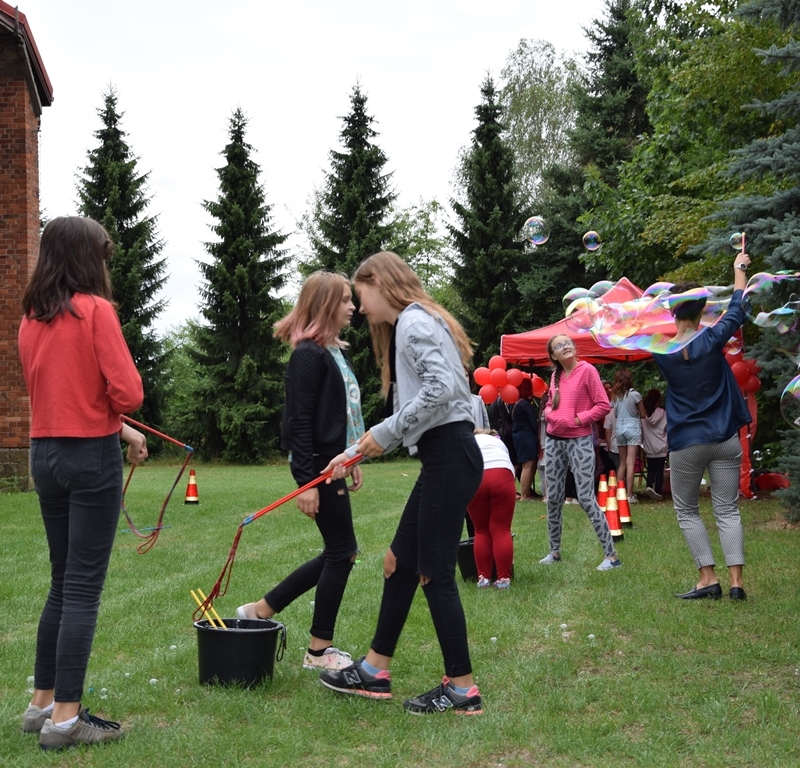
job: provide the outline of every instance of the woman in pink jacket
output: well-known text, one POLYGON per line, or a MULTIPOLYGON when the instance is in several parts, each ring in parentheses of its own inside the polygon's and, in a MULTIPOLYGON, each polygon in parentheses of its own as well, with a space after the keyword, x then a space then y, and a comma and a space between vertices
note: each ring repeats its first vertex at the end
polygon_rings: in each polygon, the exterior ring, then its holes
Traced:
POLYGON ((592 365, 577 359, 574 343, 567 335, 556 335, 548 343, 548 353, 555 369, 551 378, 549 402, 545 409, 546 431, 545 447, 548 521, 550 552, 539 563, 550 564, 561 561, 562 514, 567 471, 571 468, 575 481, 578 500, 592 523, 604 552, 604 558, 596 570, 605 571, 621 566, 613 545, 613 540, 604 514, 596 500, 594 489, 595 452, 592 435, 592 424, 606 415, 610 410, 609 400, 598 373, 592 365))

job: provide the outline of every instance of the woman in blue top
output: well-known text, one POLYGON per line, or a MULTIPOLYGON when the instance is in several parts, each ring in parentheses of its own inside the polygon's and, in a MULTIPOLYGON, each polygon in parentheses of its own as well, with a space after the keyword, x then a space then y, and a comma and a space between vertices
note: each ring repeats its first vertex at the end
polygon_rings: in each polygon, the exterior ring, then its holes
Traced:
MULTIPOLYGON (((676 340, 691 339, 683 349, 670 354, 655 354, 654 358, 668 385, 666 405, 672 495, 680 527, 699 571, 699 581, 694 589, 676 596, 683 599, 720 598, 722 590, 715 574, 715 564, 708 535, 699 513, 698 497, 704 471, 708 469, 712 492, 712 502, 720 539, 730 579, 730 599, 745 600, 742 578, 744 559, 743 531, 737 503, 742 452, 738 436, 739 428, 750 422, 751 418, 734 376, 723 354, 725 344, 746 319, 742 303, 749 257, 741 252, 734 261, 734 292, 727 311, 717 323, 698 332, 701 314, 706 302, 705 298, 676 303, 672 309, 677 329, 676 340)), ((685 283, 673 286, 672 294, 679 294, 700 286, 696 284, 685 283)))

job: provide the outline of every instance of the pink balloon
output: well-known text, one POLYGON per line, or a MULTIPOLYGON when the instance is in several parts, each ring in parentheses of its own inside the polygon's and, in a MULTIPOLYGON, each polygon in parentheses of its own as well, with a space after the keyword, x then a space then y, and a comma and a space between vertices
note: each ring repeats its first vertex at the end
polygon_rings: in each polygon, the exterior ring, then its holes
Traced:
POLYGON ((490 370, 496 369, 500 369, 505 370, 507 366, 505 359, 499 355, 494 355, 490 360, 488 366, 490 370))
POLYGON ((488 384, 481 387, 479 391, 479 395, 485 404, 488 405, 496 401, 499 394, 499 390, 495 385, 488 384))
POLYGON ((490 382, 498 388, 507 384, 507 373, 505 369, 497 367, 490 370, 490 382))
POLYGON ((516 386, 507 383, 506 385, 502 386, 499 391, 501 399, 507 404, 515 404, 519 399, 519 392, 516 386))
POLYGON ((515 368, 507 369, 507 378, 508 384, 518 387, 524 378, 523 372, 519 369, 515 368))
POLYGON ((486 367, 477 367, 473 373, 473 378, 475 382, 478 386, 482 386, 486 385, 490 383, 490 370, 486 367))

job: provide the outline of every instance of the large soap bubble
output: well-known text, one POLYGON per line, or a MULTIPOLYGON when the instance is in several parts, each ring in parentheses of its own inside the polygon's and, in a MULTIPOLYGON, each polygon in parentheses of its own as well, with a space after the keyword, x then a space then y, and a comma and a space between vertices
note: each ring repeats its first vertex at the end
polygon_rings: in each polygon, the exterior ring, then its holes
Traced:
POLYGON ((549 227, 545 220, 539 216, 532 216, 526 220, 523 226, 523 230, 526 237, 533 245, 538 246, 543 245, 549 239, 550 233, 549 227))

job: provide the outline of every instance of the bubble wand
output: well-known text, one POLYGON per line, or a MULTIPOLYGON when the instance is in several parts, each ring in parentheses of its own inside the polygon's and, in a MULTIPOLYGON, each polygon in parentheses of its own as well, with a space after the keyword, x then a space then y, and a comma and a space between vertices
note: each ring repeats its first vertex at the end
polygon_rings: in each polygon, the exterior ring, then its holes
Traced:
MULTIPOLYGON (((213 609, 213 600, 226 594, 231 577, 234 561, 243 529, 247 525, 308 490, 318 485, 332 476, 334 470, 330 470, 271 504, 248 516, 241 522, 237 530, 230 552, 220 575, 208 595, 198 607, 194 614, 195 620, 206 611, 213 609)), ((364 458, 363 454, 358 454, 337 466, 346 467, 354 466, 364 458)))
POLYGON ((156 525, 151 529, 149 534, 142 533, 134 524, 130 516, 125 503, 125 495, 137 465, 132 465, 126 481, 123 488, 121 509, 124 513, 130 529, 133 533, 144 541, 137 549, 138 554, 143 554, 149 551, 154 545, 163 527, 163 520, 166 508, 175 489, 186 467, 194 452, 193 448, 161 432, 123 415, 123 420, 134 426, 182 448, 187 452, 184 460, 172 485, 161 506, 156 525))

